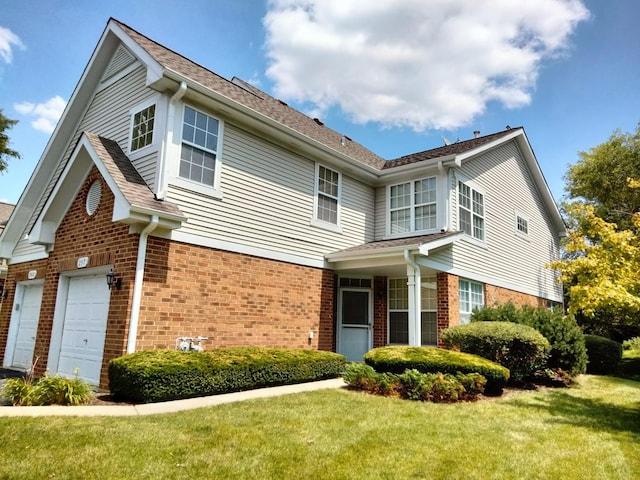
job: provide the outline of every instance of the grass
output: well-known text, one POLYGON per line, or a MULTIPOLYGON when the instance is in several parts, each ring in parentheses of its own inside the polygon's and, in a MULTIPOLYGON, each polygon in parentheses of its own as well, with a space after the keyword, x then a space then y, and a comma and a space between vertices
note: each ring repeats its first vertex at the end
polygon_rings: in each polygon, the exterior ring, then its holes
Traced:
POLYGON ((194 478, 233 479, 390 479, 455 478, 478 479, 617 479, 640 478, 640 383, 623 378, 584 376, 576 388, 522 393, 508 397, 464 404, 442 404, 420 403, 380 397, 344 390, 327 390, 238 403, 168 415, 129 418, 63 417, 31 418, 0 418, 0 442, 2 446, 1 479, 47 478, 64 479, 190 479, 194 478))

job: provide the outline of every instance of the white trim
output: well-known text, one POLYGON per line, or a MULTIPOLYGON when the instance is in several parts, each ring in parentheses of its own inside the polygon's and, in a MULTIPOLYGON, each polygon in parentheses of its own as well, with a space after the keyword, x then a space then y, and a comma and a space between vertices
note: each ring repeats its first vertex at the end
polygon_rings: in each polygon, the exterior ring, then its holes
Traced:
POLYGON ((417 178, 412 178, 399 183, 387 184, 386 187, 385 226, 385 239, 403 238, 412 235, 423 235, 440 231, 439 226, 442 222, 442 212, 440 202, 441 199, 440 194, 440 175, 436 174, 417 178), (436 226, 432 229, 420 230, 415 230, 415 211, 418 206, 429 205, 425 204, 416 205, 415 198, 415 184, 420 181, 425 180, 431 180, 432 178, 435 182, 435 206, 436 210, 435 215, 435 222, 436 226), (409 209, 410 217, 409 216, 410 230, 406 232, 391 233, 391 188, 409 184, 410 204, 406 206, 395 210, 409 209))
POLYGON ((7 264, 12 265, 45 259, 49 257, 49 255, 43 246, 43 250, 40 252, 28 254, 27 255, 15 256, 8 259, 7 264))
POLYGON ((170 232, 169 239, 175 241, 193 245, 247 255, 309 267, 333 270, 324 260, 316 260, 309 258, 245 245, 232 242, 223 241, 195 235, 174 230, 170 232))
POLYGON ((137 104, 129 109, 129 126, 126 149, 125 151, 130 161, 134 161, 153 152, 158 150, 164 130, 164 117, 165 109, 162 101, 163 96, 156 94, 142 102, 137 104), (138 149, 132 151, 131 146, 133 137, 134 115, 151 106, 155 106, 154 117, 153 137, 151 143, 138 149))
POLYGON ((488 243, 488 218, 487 197, 485 189, 477 185, 474 181, 463 175, 458 175, 456 179, 455 190, 456 199, 455 206, 456 210, 457 230, 462 231, 460 217, 460 196, 459 185, 461 183, 470 188, 471 192, 471 224, 472 234, 466 234, 464 239, 483 247, 486 247, 488 243), (474 215, 473 208, 473 191, 474 191, 483 196, 483 213, 482 217, 483 221, 483 237, 481 240, 473 235, 473 219, 474 215))
POLYGON ((527 241, 530 241, 531 229, 531 218, 527 215, 520 211, 516 210, 514 212, 514 220, 515 222, 514 227, 515 235, 527 241), (527 232, 522 232, 518 227, 519 218, 526 222, 527 232))

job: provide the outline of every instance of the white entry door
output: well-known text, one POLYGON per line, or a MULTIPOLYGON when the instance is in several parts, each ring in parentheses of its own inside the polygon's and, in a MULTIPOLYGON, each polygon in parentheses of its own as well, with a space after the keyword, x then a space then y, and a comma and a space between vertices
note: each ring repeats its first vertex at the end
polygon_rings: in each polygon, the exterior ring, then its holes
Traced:
POLYGON ((338 350, 340 354, 345 355, 348 361, 362 361, 365 353, 371 349, 371 325, 372 321, 371 308, 371 292, 368 290, 358 290, 340 289, 339 314, 340 325, 338 341, 338 350))
POLYGON ((72 377, 76 375, 92 384, 98 384, 100 379, 109 305, 110 293, 103 274, 89 276, 71 277, 69 281, 63 329, 57 371, 60 375, 72 377))
POLYGON ((42 284, 22 286, 22 296, 21 300, 16 299, 14 306, 15 321, 17 322, 17 331, 13 348, 13 352, 8 362, 8 366, 26 370, 32 366, 35 343, 39 319, 43 288, 42 284))

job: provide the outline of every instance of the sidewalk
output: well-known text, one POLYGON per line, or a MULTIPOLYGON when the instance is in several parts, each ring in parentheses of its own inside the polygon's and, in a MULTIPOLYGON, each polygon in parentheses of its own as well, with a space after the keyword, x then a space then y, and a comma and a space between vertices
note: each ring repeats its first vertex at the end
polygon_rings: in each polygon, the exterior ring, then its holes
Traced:
POLYGON ((36 406, 26 407, 0 406, 0 417, 10 417, 27 416, 31 417, 50 416, 133 416, 150 415, 176 412, 218 405, 252 399, 263 398, 333 388, 341 388, 347 386, 341 377, 327 380, 244 391, 218 395, 165 402, 134 405, 123 405, 107 406, 101 405, 79 406, 36 406))

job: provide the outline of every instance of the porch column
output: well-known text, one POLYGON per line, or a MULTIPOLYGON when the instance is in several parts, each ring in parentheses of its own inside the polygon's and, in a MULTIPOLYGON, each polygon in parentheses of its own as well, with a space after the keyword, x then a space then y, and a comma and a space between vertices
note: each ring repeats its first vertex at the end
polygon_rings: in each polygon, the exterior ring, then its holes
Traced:
POLYGON ((405 251, 405 259, 407 263, 407 274, 408 280, 407 284, 408 292, 408 342, 410 346, 421 346, 421 277, 420 268, 413 260, 407 251, 405 251))

